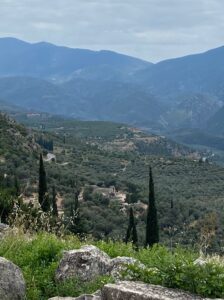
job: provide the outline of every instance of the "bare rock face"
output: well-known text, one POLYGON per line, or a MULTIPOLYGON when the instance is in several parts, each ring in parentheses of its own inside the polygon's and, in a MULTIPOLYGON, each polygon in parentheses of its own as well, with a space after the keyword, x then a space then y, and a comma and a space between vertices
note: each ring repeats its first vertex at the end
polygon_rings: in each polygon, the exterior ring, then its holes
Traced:
POLYGON ((96 247, 86 245, 77 250, 65 251, 62 259, 56 272, 56 279, 60 281, 73 278, 77 278, 83 281, 90 281, 94 279, 99 276, 106 275, 112 275, 116 280, 120 279, 120 273, 125 270, 127 265, 133 264, 138 264, 139 267, 144 268, 145 266, 135 259, 130 257, 118 257, 111 259, 107 254, 96 247))
POLYGON ((145 283, 124 281, 116 284, 108 284, 103 287, 102 292, 102 300, 160 300, 174 300, 172 299, 181 300, 203 300, 203 298, 178 290, 170 289, 160 286, 146 284, 145 283))
POLYGON ((0 299, 3 300, 23 300, 25 297, 25 283, 21 270, 16 265, 9 261, 4 258, 0 257, 0 299))
POLYGON ((98 276, 106 275, 110 273, 110 259, 108 255, 96 247, 87 245, 80 248, 82 249, 68 251, 64 252, 63 257, 56 272, 56 280, 64 280, 69 279, 74 277, 78 278, 83 281, 90 281, 94 279, 98 276))

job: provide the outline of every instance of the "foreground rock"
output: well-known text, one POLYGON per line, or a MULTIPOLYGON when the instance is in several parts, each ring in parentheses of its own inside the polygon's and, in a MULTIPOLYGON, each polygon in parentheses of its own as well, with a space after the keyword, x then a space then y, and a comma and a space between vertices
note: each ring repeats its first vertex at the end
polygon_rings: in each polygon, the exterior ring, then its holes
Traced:
POLYGON ((48 299, 50 300, 102 300, 101 295, 101 291, 97 291, 97 292, 91 295, 82 295, 78 297, 74 298, 70 297, 56 297, 48 299))
POLYGON ((82 249, 67 251, 64 252, 63 257, 56 272, 56 280, 64 280, 75 277, 83 281, 90 281, 94 279, 98 276, 107 275, 109 274, 110 266, 110 259, 108 255, 96 247, 94 246, 84 246, 80 248, 82 249))
POLYGON ((15 265, 9 261, 4 258, 0 257, 0 299, 3 300, 23 300, 25 296, 25 283, 21 270, 15 265))
MULTIPOLYGON (((183 291, 173 289, 169 289, 161 286, 146 284, 139 282, 134 282, 124 281, 116 284, 108 284, 103 287, 102 291, 92 295, 84 295, 77 298, 64 297, 56 297, 48 300, 212 300, 203 298, 183 291)), ((218 300, 224 300, 222 299, 215 299, 218 300)))
POLYGON ((106 275, 111 275, 115 277, 115 278, 119 278, 120 272, 124 270, 126 265, 134 264, 138 264, 139 266, 144 267, 140 262, 133 258, 127 257, 119 257, 112 259, 104 252, 96 247, 91 245, 92 246, 84 246, 77 250, 65 251, 62 259, 56 272, 56 279, 61 281, 75 277, 83 281, 90 281, 95 279, 96 277, 106 275))
POLYGON ((102 296, 101 300, 159 300, 174 300, 172 299, 181 300, 200 300, 205 299, 179 290, 171 289, 166 288, 161 286, 151 285, 138 282, 125 281, 115 284, 108 284, 103 287, 102 292, 102 296))

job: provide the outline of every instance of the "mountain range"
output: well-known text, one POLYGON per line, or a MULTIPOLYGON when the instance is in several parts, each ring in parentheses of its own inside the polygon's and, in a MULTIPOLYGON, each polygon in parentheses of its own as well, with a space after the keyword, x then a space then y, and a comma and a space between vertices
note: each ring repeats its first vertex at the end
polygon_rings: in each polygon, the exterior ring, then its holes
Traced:
POLYGON ((94 51, 82 49, 75 49, 57 46, 44 42, 32 44, 12 38, 0 38, 0 98, 9 105, 15 105, 31 110, 42 111, 87 120, 107 120, 127 123, 145 128, 152 131, 164 133, 179 129, 196 128, 205 131, 210 131, 214 134, 223 134, 217 121, 222 122, 224 95, 224 66, 221 62, 224 58, 224 46, 204 53, 163 61, 155 64, 125 55, 109 51, 94 51))

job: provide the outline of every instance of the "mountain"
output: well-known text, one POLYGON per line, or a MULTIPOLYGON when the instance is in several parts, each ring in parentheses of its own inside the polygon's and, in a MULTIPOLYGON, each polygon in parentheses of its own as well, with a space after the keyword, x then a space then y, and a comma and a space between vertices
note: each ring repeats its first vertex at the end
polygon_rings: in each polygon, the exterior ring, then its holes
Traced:
POLYGON ((224 133, 224 107, 221 108, 221 109, 216 112, 216 114, 215 114, 208 120, 207 124, 207 128, 210 133, 222 135, 223 137, 224 133))
POLYGON ((217 113, 224 103, 224 84, 222 80, 224 73, 224 67, 222 63, 224 56, 224 46, 204 53, 168 60, 153 64, 131 57, 109 51, 93 51, 81 49, 74 49, 56 46, 48 43, 40 43, 32 44, 10 38, 2 38, 0 42, 1 55, 0 60, 1 67, 0 74, 0 98, 11 105, 20 106, 27 109, 58 114, 84 120, 105 120, 128 123, 137 126, 147 128, 152 131, 164 134, 177 129, 196 128, 201 130, 207 128, 207 122, 217 113))
POLYGON ((162 96, 168 100, 173 100, 167 97, 169 94, 170 96, 185 93, 193 93, 210 94, 218 97, 222 102, 224 99, 224 84, 222 79, 224 74, 224 65, 221 63, 224 58, 224 46, 210 50, 204 53, 197 54, 163 61, 151 66, 144 70, 136 72, 134 76, 134 80, 142 84, 147 84, 148 88, 151 92, 162 96))
POLYGON ((6 77, 4 78, 0 78, 0 98, 6 102, 10 104, 19 106, 25 109, 29 109, 55 112, 61 112, 61 114, 66 114, 66 111, 63 110, 64 104, 66 101, 66 96, 61 90, 58 86, 46 80, 41 79, 37 78, 25 77, 6 77))
POLYGON ((172 98, 173 102, 177 104, 175 105, 169 106, 165 113, 162 114, 161 119, 161 123, 165 129, 169 128, 169 130, 173 129, 184 128, 198 128, 202 129, 206 128, 208 120, 219 110, 222 105, 222 101, 219 101, 218 97, 212 95, 197 93, 184 93, 172 98))
POLYGON ((105 120, 130 123, 143 126, 153 124, 164 109, 159 103, 155 96, 145 92, 140 87, 136 87, 129 83, 119 82, 109 80, 106 81, 75 79, 60 84, 56 84, 43 79, 26 77, 7 77, 5 78, 0 78, 0 98, 11 105, 15 105, 32 110, 53 113, 85 120, 105 120))
POLYGON ((149 63, 139 59, 109 51, 94 51, 82 49, 72 49, 72 48, 56 46, 50 43, 42 42, 33 44, 21 41, 14 38, 0 38, 0 49, 1 53, 0 58, 0 63, 1 67, 0 74, 1 77, 16 76, 35 77, 43 79, 62 80, 72 78, 74 74, 75 76, 87 68, 91 69, 99 68, 101 73, 106 74, 101 70, 106 68, 108 73, 114 73, 114 76, 122 75, 122 73, 130 73, 150 65, 149 63))

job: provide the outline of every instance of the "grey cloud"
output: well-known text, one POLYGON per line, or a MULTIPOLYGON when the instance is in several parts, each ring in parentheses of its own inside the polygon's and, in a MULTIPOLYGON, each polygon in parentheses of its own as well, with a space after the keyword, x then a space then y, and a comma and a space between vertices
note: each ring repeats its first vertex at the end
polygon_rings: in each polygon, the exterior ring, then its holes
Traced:
POLYGON ((224 30, 224 0, 218 0, 122 0, 27 0, 0 0, 0 36, 13 36, 33 42, 45 40, 54 43, 74 47, 96 49, 108 49, 154 61, 203 51, 223 44, 224 30))

